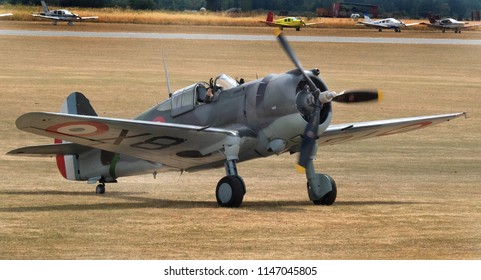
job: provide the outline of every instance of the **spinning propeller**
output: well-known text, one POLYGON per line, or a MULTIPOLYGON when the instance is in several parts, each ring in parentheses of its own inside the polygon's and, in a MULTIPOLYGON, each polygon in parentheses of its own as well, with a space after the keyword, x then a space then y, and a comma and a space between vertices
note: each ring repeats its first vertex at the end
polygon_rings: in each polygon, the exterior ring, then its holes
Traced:
POLYGON ((322 107, 322 104, 333 101, 345 103, 352 103, 378 100, 382 100, 382 93, 375 90, 346 90, 339 93, 332 91, 328 91, 322 92, 315 84, 306 73, 297 57, 282 33, 283 32, 278 32, 277 39, 290 59, 299 71, 301 72, 308 84, 309 92, 314 99, 314 109, 309 111, 308 122, 303 134, 298 164, 305 168, 313 153, 317 138, 318 138, 318 129, 320 122, 320 115, 322 107))

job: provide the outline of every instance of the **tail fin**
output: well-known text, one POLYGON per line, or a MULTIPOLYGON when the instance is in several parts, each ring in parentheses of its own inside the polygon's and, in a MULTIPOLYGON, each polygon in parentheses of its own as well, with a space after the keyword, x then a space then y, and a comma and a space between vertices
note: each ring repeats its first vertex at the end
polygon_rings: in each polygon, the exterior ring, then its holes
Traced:
MULTIPOLYGON (((90 104, 89 100, 80 92, 72 92, 67 98, 63 104, 61 108, 61 113, 84 115, 97 116, 96 112, 90 104)), ((57 155, 56 159, 58 168, 63 177, 70 180, 79 180, 80 176, 79 161, 77 155, 57 155)), ((55 138, 55 143, 64 143, 64 141, 55 138)))
POLYGON ((271 12, 268 12, 266 20, 266 22, 273 22, 274 15, 273 12, 269 11, 271 12))
POLYGON ((434 24, 436 21, 436 17, 430 13, 428 14, 428 18, 431 24, 434 24))
POLYGON ((371 18, 369 17, 367 13, 365 13, 364 16, 364 22, 372 22, 371 18))
POLYGON ((97 114, 91 105, 89 101, 82 93, 78 92, 74 92, 69 95, 64 103, 61 108, 61 113, 73 114, 82 115, 97 116, 97 114))
POLYGON ((49 9, 46 3, 44 3, 46 2, 42 0, 41 3, 41 4, 43 8, 43 10, 45 13, 49 12, 49 9))

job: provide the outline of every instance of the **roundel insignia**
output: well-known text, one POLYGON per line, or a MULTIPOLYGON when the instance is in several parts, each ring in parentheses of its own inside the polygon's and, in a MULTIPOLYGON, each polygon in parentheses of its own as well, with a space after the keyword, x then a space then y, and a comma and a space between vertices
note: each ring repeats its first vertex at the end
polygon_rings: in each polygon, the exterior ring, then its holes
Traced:
POLYGON ((94 122, 82 121, 77 122, 70 122, 58 124, 46 128, 47 132, 60 134, 65 135, 77 136, 84 137, 92 136, 102 134, 109 130, 108 126, 102 123, 94 122))
POLYGON ((161 116, 159 116, 155 117, 152 121, 157 122, 165 122, 165 118, 161 116))

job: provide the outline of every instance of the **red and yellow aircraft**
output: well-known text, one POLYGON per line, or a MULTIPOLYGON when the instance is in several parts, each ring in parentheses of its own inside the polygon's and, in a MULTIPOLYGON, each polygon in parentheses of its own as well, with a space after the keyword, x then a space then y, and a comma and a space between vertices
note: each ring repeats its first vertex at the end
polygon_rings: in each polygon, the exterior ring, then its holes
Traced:
POLYGON ((265 21, 259 21, 266 24, 269 26, 272 26, 279 27, 280 30, 283 30, 284 27, 289 28, 294 28, 297 30, 295 31, 300 31, 300 28, 306 26, 318 24, 320 24, 320 22, 312 23, 305 23, 302 19, 295 17, 287 17, 279 19, 278 19, 274 21, 274 14, 271 12, 269 12, 265 21))

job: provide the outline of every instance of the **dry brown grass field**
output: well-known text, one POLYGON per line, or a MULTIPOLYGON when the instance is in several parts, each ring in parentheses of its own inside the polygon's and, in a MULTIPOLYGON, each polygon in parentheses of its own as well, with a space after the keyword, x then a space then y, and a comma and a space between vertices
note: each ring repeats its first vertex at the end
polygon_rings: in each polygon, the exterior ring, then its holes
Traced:
MULTIPOLYGON (((458 119, 419 131, 340 145, 319 148, 316 169, 335 177, 338 187, 337 201, 332 207, 318 207, 308 202, 304 175, 295 171, 296 156, 283 155, 239 164, 239 171, 248 185, 242 208, 228 209, 217 207, 214 194, 216 182, 225 174, 223 169, 194 173, 175 173, 159 174, 156 180, 149 176, 121 178, 119 183, 107 185, 107 193, 101 196, 94 194, 94 185, 64 180, 58 173, 53 158, 6 157, 5 152, 22 146, 49 143, 50 139, 21 132, 15 128, 15 118, 29 111, 58 111, 65 97, 72 91, 83 91, 101 116, 131 118, 167 96, 161 54, 165 52, 173 89, 223 73, 249 80, 271 73, 280 73, 294 68, 276 42, 257 42, 76 38, 0 36, 0 81, 2 108, 0 112, 0 259, 481 259, 481 74, 481 47, 457 45, 419 45, 291 43, 306 69, 318 67, 331 90, 376 87, 383 90, 385 97, 383 103, 351 106, 334 104, 335 123, 467 111, 471 117, 458 119)), ((53 29, 49 24, 2 21, 0 26, 9 29, 38 25, 53 29)), ((218 33, 244 32, 234 27, 223 27, 218 33)), ((123 25, 129 30, 164 28, 123 25)), ((175 30, 186 33, 190 27, 174 26, 175 30)), ((73 27, 81 29, 93 25, 81 23, 73 27)), ((271 34, 268 27, 254 31, 271 34)), ((300 34, 289 30, 286 37, 300 34)), ((468 36, 481 36, 477 31, 468 36)), ((418 31, 411 36, 421 36, 418 31)))

